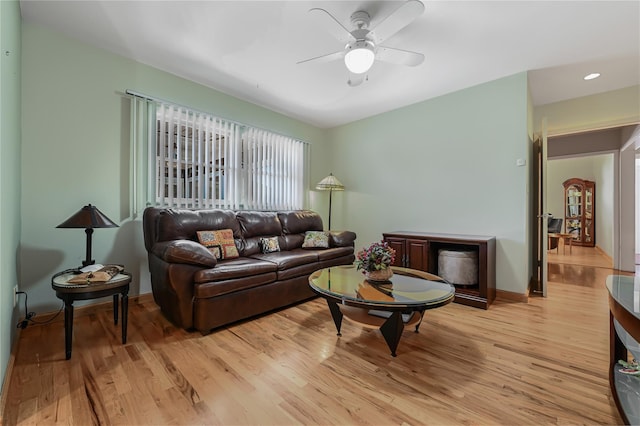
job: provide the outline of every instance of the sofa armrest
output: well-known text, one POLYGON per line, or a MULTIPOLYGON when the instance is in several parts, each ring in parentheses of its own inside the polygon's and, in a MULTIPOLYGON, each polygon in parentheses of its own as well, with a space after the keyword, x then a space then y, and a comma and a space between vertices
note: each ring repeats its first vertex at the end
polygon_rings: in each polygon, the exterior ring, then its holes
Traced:
POLYGON ((329 247, 347 247, 355 245, 356 233, 349 231, 329 231, 329 247))
POLYGON ((215 256, 204 246, 194 241, 188 240, 173 240, 160 242, 155 244, 152 249, 152 253, 166 262, 173 263, 187 264, 213 268, 217 263, 215 256))

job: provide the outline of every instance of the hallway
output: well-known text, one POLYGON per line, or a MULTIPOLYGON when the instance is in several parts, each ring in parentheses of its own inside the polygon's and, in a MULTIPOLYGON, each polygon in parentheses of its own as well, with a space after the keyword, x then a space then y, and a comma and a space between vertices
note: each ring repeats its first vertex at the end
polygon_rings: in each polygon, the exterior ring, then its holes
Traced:
MULTIPOLYGON (((571 247, 571 253, 568 246, 563 254, 562 242, 557 250, 550 250, 548 253, 548 290, 552 289, 555 283, 570 284, 584 287, 597 288, 604 291, 606 276, 618 273, 613 269, 612 260, 601 251, 595 248, 577 246, 571 247)), ((553 298, 553 293, 549 293, 548 296, 553 298)), ((606 298, 606 291, 603 296, 606 298)))

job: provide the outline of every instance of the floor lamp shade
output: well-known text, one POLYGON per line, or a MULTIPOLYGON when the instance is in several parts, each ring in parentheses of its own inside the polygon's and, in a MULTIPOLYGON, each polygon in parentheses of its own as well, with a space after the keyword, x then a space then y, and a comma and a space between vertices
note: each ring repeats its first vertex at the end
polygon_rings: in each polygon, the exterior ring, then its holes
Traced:
POLYGON ((59 228, 84 228, 86 235, 86 259, 82 263, 82 267, 96 263, 91 258, 92 234, 94 228, 107 228, 118 227, 118 226, 93 205, 90 204, 83 207, 77 212, 61 224, 56 227, 59 228))
POLYGON ((328 227, 329 231, 331 228, 331 219, 332 197, 332 191, 344 191, 345 187, 332 173, 321 180, 316 186, 317 190, 329 191, 329 206, 328 227))

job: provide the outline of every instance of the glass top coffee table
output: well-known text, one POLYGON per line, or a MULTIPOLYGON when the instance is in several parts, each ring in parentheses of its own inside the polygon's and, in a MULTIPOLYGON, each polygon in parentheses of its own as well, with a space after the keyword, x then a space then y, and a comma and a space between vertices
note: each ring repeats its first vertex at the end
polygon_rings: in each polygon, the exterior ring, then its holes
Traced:
POLYGON ((392 267, 394 274, 388 282, 370 282, 355 266, 350 265, 320 269, 309 276, 309 283, 312 290, 326 299, 339 335, 343 316, 366 327, 379 328, 389 347, 392 356, 396 356, 396 349, 405 326, 414 326, 417 333, 425 310, 437 308, 452 302, 455 295, 455 288, 440 277, 426 272, 400 267, 392 267))

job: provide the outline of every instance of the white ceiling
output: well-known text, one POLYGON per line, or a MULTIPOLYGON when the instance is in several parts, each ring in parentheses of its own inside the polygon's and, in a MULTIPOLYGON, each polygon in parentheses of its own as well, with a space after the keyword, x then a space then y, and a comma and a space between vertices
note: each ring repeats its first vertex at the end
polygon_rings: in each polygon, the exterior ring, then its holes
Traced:
POLYGON ((302 60, 340 50, 343 46, 329 33, 327 21, 315 18, 307 11, 314 6, 324 8, 338 18, 345 27, 351 28, 349 17, 355 10, 366 10, 372 17, 372 26, 396 9, 402 2, 394 1, 93 1, 20 0, 23 21, 42 24, 83 41, 320 127, 333 127, 482 83, 529 70, 530 86, 534 106, 640 84, 640 1, 442 1, 424 0, 425 12, 408 26, 385 41, 384 45, 424 53, 426 60, 415 68, 376 62, 369 73, 369 80, 356 88, 347 86, 348 73, 342 61, 319 63, 295 64, 302 60), (600 72, 602 77, 585 82, 582 77, 591 72, 600 72))

